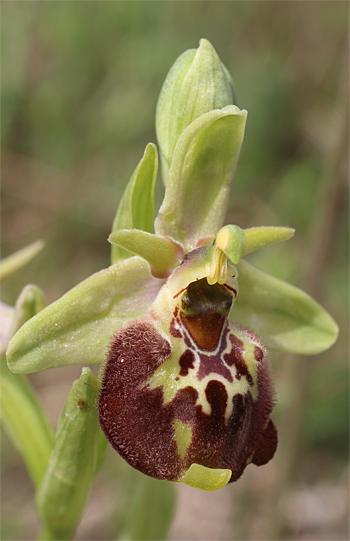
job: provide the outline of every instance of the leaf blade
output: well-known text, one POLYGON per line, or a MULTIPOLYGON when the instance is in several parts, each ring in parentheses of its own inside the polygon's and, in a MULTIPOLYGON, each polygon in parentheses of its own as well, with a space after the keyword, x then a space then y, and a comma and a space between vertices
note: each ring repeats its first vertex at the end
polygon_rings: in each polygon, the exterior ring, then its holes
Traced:
MULTIPOLYGON (((151 233, 154 231, 154 193, 158 167, 158 159, 157 148, 153 143, 149 143, 146 147, 142 158, 136 168, 126 188, 119 204, 117 212, 112 225, 112 232, 124 229, 139 229, 151 233)), ((111 264, 131 256, 129 252, 117 246, 112 246, 111 251, 111 264)))

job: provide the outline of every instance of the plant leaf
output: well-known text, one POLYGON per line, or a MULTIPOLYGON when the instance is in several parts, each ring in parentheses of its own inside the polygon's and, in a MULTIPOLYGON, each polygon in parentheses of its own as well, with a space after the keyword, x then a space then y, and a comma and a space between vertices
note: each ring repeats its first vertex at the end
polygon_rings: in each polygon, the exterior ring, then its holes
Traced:
POLYGON ((43 477, 54 442, 54 433, 53 428, 34 390, 26 377, 12 373, 7 367, 5 357, 1 357, 1 385, 0 400, 1 422, 12 443, 19 451, 26 465, 29 474, 34 484, 38 485, 43 477))
POLYGON ((230 320, 241 323, 254 331, 260 336, 267 347, 272 349, 310 355, 317 354, 328 349, 336 341, 338 334, 338 327, 330 315, 315 301, 308 295, 299 289, 285 282, 268 275, 243 260, 237 265, 239 293, 230 314, 230 320))
POLYGON ((243 138, 247 112, 232 105, 219 110, 215 110, 202 115, 189 125, 181 135, 175 148, 166 189, 165 197, 155 222, 156 233, 165 236, 169 236, 182 244, 187 252, 195 247, 199 239, 215 235, 222 225, 227 205, 227 197, 243 138))
MULTIPOLYGON (((154 193, 158 167, 158 161, 157 148, 153 143, 149 143, 146 147, 144 154, 133 174, 126 188, 119 204, 112 228, 112 232, 122 229, 139 229, 151 233, 154 231, 154 220, 155 216, 154 205, 154 193)), ((112 246, 111 251, 111 256, 112 264, 132 256, 129 252, 118 246, 112 246)))
POLYGON ((112 336, 123 324, 132 319, 143 317, 156 296, 164 282, 151 277, 148 263, 139 257, 133 257, 101 271, 88 278, 41 312, 22 326, 9 343, 7 358, 10 370, 19 373, 29 373, 65 365, 96 363, 104 361, 106 349, 112 336))
POLYGON ((43 248, 45 244, 43 240, 39 240, 22 249, 9 256, 1 261, 0 266, 0 283, 4 282, 19 270, 33 259, 43 248))
POLYGON ((113 232, 109 237, 108 241, 128 250, 133 253, 142 257, 150 263, 152 275, 158 278, 167 278, 175 267, 179 265, 183 252, 182 247, 177 243, 168 237, 163 237, 135 229, 129 230, 121 230, 113 232))

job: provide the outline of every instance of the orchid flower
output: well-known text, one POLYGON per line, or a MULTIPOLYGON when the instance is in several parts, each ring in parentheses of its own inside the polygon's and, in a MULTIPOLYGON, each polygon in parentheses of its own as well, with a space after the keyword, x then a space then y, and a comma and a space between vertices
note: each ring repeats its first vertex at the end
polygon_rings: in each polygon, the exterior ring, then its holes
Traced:
POLYGON ((182 482, 204 490, 215 490, 239 478, 248 463, 263 465, 273 457, 277 444, 277 430, 270 417, 274 404, 274 395, 267 354, 268 349, 312 355, 324 351, 336 341, 338 329, 330 315, 304 292, 257 269, 242 258, 249 252, 292 237, 295 231, 288 227, 257 227, 243 230, 237 225, 224 225, 229 192, 244 135, 247 112, 235 106, 232 79, 209 42, 201 39, 200 48, 184 53, 169 72, 158 101, 156 123, 165 189, 164 199, 154 222, 154 190, 158 166, 157 147, 150 143, 132 176, 118 208, 109 240, 112 244, 112 265, 88 278, 23 325, 11 340, 7 352, 8 365, 14 373, 27 373, 73 364, 102 363, 99 402, 100 425, 108 441, 129 464, 151 477, 182 482))

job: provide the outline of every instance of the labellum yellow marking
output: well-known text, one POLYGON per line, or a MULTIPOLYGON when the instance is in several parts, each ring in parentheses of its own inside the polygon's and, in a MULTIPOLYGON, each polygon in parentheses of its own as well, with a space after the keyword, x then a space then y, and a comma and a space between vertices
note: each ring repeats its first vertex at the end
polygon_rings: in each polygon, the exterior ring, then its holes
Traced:
POLYGON ((178 453, 181 459, 185 458, 187 450, 191 443, 192 439, 192 427, 188 424, 181 421, 175 418, 173 422, 174 430, 175 433, 174 438, 178 448, 178 453))
MULTIPOLYGON (((227 423, 233 411, 233 397, 237 394, 243 395, 250 391, 254 400, 257 396, 257 361, 254 353, 256 344, 248 340, 243 332, 238 329, 225 333, 226 325, 225 325, 217 346, 214 351, 203 351, 199 352, 195 345, 190 350, 194 355, 193 369, 189 369, 187 376, 181 376, 180 373, 181 368, 179 362, 181 356, 188 348, 184 342, 183 338, 176 338, 170 337, 173 347, 173 355, 163 364, 154 373, 143 385, 144 388, 147 384, 151 390, 162 386, 163 396, 163 405, 169 404, 175 397, 178 391, 187 387, 192 387, 197 390, 198 394, 196 405, 200 405, 204 414, 211 415, 211 407, 207 399, 205 391, 209 382, 213 380, 221 382, 224 386, 228 395, 228 399, 225 414, 225 419, 227 423), (243 357, 253 381, 253 385, 251 387, 246 376, 242 375, 240 379, 236 378, 237 370, 235 366, 226 366, 232 376, 232 382, 228 381, 222 374, 212 372, 199 381, 198 376, 201 361, 200 354, 214 356, 219 350, 221 346, 221 341, 226 339, 226 346, 222 352, 222 356, 231 351, 232 347, 229 337, 231 333, 241 340, 244 346, 243 357)), ((181 327, 182 332, 186 332, 189 337, 187 330, 181 327)))

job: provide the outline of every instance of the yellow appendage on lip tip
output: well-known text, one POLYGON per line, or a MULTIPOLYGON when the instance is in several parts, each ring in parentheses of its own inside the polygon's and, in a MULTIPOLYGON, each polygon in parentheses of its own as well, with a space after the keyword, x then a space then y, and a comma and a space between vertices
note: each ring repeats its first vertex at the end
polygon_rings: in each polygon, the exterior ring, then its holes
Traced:
POLYGON ((230 469, 218 469, 208 468, 197 463, 193 463, 180 480, 183 483, 195 488, 208 491, 214 491, 224 487, 230 480, 232 473, 230 469))

